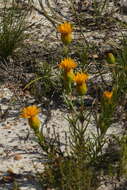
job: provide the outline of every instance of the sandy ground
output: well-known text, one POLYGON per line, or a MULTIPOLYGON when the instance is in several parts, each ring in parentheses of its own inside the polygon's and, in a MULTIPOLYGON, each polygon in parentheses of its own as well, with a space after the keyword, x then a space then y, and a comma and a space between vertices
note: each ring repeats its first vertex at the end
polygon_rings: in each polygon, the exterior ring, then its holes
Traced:
MULTIPOLYGON (((32 178, 34 177, 35 171, 42 168, 42 162, 43 162, 42 158, 41 151, 35 140, 31 131, 30 137, 29 139, 25 141, 29 129, 26 121, 20 118, 19 117, 20 106, 19 105, 15 106, 11 106, 12 109, 7 113, 7 118, 2 121, 1 120, 0 127, 1 130, 0 135, 0 185, 0 190, 7 189, 11 189, 14 183, 14 178, 12 174, 12 179, 5 178, 10 174, 9 171, 11 171, 15 176, 16 181, 20 184, 21 181, 21 189, 38 189, 36 188, 38 187, 34 188, 34 183, 32 178)), ((0 105, 3 113, 7 109, 10 103, 10 99, 13 95, 9 89, 2 87, 1 86, 0 93, 2 96, 0 99, 0 105)))
MULTIPOLYGON (((0 190, 6 189, 11 189, 14 184, 14 179, 16 180, 22 190, 40 190, 34 178, 36 172, 43 171, 43 166, 47 160, 44 156, 42 151, 37 143, 33 131, 29 127, 26 120, 19 117, 20 111, 22 107, 20 104, 12 105, 10 110, 10 100, 14 94, 10 90, 3 85, 0 89, 1 98, 0 99, 0 105, 3 113, 9 108, 8 112, 5 117, 1 119, 0 128, 1 129, 0 136, 0 190), (28 139, 26 139, 29 131, 30 135, 28 139), (8 177, 11 173, 11 178, 8 177)), ((54 110, 54 108, 51 112, 51 118, 46 127, 44 125, 43 133, 48 136, 48 132, 50 127, 50 133, 52 138, 53 128, 55 127, 57 133, 61 133, 61 139, 65 138, 64 137, 64 131, 68 131, 64 128, 67 126, 67 122, 65 118, 62 118, 62 112, 58 109, 54 110)), ((40 113, 39 117, 43 124, 46 118, 46 115, 40 113)), ((34 100, 31 96, 31 100, 34 104, 34 100)))
MULTIPOLYGON (((38 184, 35 179, 35 173, 38 171, 42 171, 46 160, 44 156, 42 151, 37 143, 33 133, 29 128, 26 120, 19 118, 19 113, 23 105, 19 102, 14 104, 9 103, 13 95, 12 91, 3 84, 0 88, 0 105, 3 112, 9 108, 7 115, 3 118, 1 118, 0 127, 0 190, 11 190, 14 185, 15 178, 20 187, 20 190, 42 190, 42 188, 38 186, 38 184), (28 131, 30 131, 30 137, 25 141, 28 131), (10 110, 10 105, 12 106, 10 110)), ((66 113, 58 109, 55 108, 51 110, 51 117, 49 121, 47 126, 45 126, 43 131, 47 136, 47 128, 50 128, 51 132, 54 126, 55 126, 56 131, 61 134, 61 140, 64 140, 65 131, 68 131, 68 123, 66 119, 65 120, 66 113)), ((31 23, 37 21, 37 28, 41 22, 43 30, 38 29, 44 32, 40 34, 39 40, 42 41, 45 37, 44 33, 47 33, 47 26, 50 24, 44 18, 36 12, 34 12, 29 19, 31 23)), ((122 132, 122 123, 117 123, 108 131, 108 135, 113 133, 114 134, 118 134, 122 132)), ((110 185, 103 185, 98 190, 112 190, 114 186, 110 185)), ((41 112, 40 117, 43 125, 47 115, 43 114, 43 107, 41 112)), ((25 97, 28 98, 30 102, 29 104, 36 102, 33 97, 25 97)), ((93 130, 93 123, 91 123, 89 127, 89 132, 93 130)), ((37 30, 36 32, 40 33, 37 30)), ((40 106, 42 105, 37 105, 40 106)))

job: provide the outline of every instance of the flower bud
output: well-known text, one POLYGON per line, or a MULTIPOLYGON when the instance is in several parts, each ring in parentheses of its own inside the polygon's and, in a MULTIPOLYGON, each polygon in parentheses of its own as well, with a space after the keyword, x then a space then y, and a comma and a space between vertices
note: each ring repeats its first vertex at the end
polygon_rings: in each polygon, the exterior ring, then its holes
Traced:
POLYGON ((82 83, 81 85, 77 85, 77 88, 76 86, 78 94, 81 96, 85 95, 87 92, 87 88, 86 83, 82 83))
POLYGON ((41 124, 41 122, 38 117, 39 116, 35 116, 30 118, 29 117, 28 122, 30 126, 35 132, 39 131, 39 128, 41 124))
POLYGON ((72 39, 72 33, 67 33, 69 34, 61 34, 61 39, 63 43, 63 44, 67 45, 71 43, 72 39))
POLYGON ((115 57, 112 53, 108 53, 107 56, 107 62, 110 64, 115 64, 116 61, 115 57))

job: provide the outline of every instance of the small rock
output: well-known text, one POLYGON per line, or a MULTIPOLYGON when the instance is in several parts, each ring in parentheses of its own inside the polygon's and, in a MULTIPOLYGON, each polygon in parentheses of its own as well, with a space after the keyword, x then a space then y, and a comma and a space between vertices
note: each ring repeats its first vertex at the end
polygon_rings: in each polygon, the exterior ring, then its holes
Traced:
POLYGON ((18 154, 17 153, 14 157, 15 160, 21 160, 22 159, 22 155, 18 154))
POLYGON ((0 176, 4 175, 3 174, 3 171, 0 170, 0 176))
POLYGON ((6 127, 5 125, 3 129, 11 129, 11 126, 6 125, 6 127))
POLYGON ((1 146, 0 148, 0 155, 3 155, 4 151, 4 150, 1 146))
POLYGON ((14 172, 12 168, 9 168, 7 171, 8 174, 14 174, 14 172))

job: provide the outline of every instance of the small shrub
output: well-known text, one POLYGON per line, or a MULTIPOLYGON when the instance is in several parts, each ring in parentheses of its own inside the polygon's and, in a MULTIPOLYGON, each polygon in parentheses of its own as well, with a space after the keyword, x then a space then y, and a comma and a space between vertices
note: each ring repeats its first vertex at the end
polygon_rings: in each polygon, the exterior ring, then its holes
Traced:
POLYGON ((22 44, 25 37, 26 24, 25 19, 28 13, 28 11, 20 9, 14 0, 8 5, 8 2, 5 0, 3 0, 3 8, 1 8, 0 17, 0 56, 5 59, 9 56, 13 54, 16 49, 17 48, 21 47, 21 43, 22 44))
MULTIPOLYGON (((94 79, 88 74, 89 72, 89 67, 87 66, 89 55, 89 46, 85 48, 83 52, 79 53, 80 61, 75 63, 76 55, 72 60, 70 54, 70 44, 74 38, 68 38, 72 32, 72 30, 67 30, 71 26, 64 22, 60 27, 61 39, 63 46, 64 57, 59 65, 58 63, 52 73, 53 67, 46 62, 41 62, 39 66, 36 79, 30 82, 27 87, 32 84, 35 84, 35 91, 37 81, 41 85, 45 92, 45 95, 49 94, 50 90, 53 91, 52 87, 57 87, 58 83, 63 82, 61 92, 63 100, 70 112, 67 116, 68 124, 67 141, 63 142, 60 141, 60 134, 53 133, 53 138, 50 138, 50 134, 48 134, 49 140, 43 133, 43 127, 41 130, 41 122, 37 119, 38 112, 33 112, 34 105, 23 109, 25 113, 21 116, 27 119, 30 126, 34 132, 38 143, 47 157, 47 163, 45 163, 43 173, 38 174, 43 188, 54 188, 57 190, 96 190, 100 184, 101 174, 108 170, 108 175, 114 171, 117 173, 117 177, 121 171, 121 176, 127 174, 127 167, 124 167, 127 159, 127 147, 126 149, 127 137, 123 135, 119 143, 120 151, 117 152, 121 157, 114 160, 110 157, 116 157, 114 152, 106 155, 106 148, 109 144, 110 139, 107 135, 107 132, 114 122, 115 115, 121 100, 125 100, 127 71, 126 64, 126 47, 124 46, 121 54, 114 55, 112 52, 108 53, 108 59, 104 60, 105 68, 111 75, 110 84, 111 82, 111 87, 109 90, 109 84, 106 84, 103 72, 96 63, 93 55, 94 64, 96 67, 95 74, 95 80, 91 83, 93 89, 96 85, 96 90, 90 108, 84 105, 85 96, 89 95, 89 81, 94 79), (93 128, 92 130, 88 131, 91 123, 93 128), (61 144, 64 143, 64 150, 62 149, 61 144), (95 82, 100 77, 100 81, 95 83, 95 82), (98 90, 101 85, 101 92, 98 90), (62 72, 58 75, 61 68, 62 72), (118 174, 118 167, 120 171, 118 174), (54 79, 58 78, 58 80, 54 79)), ((39 1, 41 6, 41 1, 39 1)))

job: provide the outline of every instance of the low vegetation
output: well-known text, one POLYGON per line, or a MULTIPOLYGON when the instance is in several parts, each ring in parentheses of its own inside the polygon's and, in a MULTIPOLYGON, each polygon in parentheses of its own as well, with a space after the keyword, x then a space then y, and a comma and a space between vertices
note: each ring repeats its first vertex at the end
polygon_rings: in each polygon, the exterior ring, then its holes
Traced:
MULTIPOLYGON (((94 0, 88 13, 91 14, 91 26, 86 21, 82 10, 83 5, 81 0, 78 5, 72 0, 68 1, 71 14, 70 20, 66 19, 55 12, 49 1, 46 2, 53 15, 52 16, 45 11, 42 1, 38 0, 40 7, 40 11, 45 18, 55 27, 55 33, 58 33, 57 45, 50 49, 51 53, 55 51, 55 54, 49 62, 49 57, 45 58, 34 67, 34 78, 24 85, 24 90, 28 88, 31 92, 40 103, 43 103, 41 97, 46 97, 49 104, 52 99, 55 103, 55 96, 57 96, 59 101, 58 104, 67 111, 66 119, 68 122, 68 129, 66 133, 64 142, 61 142, 60 134, 58 135, 54 132, 53 138, 47 138, 43 133, 42 124, 37 114, 42 111, 35 105, 30 105, 23 108, 21 112, 21 117, 27 119, 30 127, 34 132, 37 142, 46 156, 47 161, 44 165, 44 170, 36 175, 38 181, 41 185, 43 189, 74 190, 96 190, 100 185, 103 178, 115 176, 116 179, 127 178, 127 142, 126 123, 127 115, 126 110, 127 98, 127 67, 126 63, 127 57, 127 39, 125 34, 122 34, 117 45, 110 45, 108 49, 103 49, 99 43, 88 42, 85 34, 84 27, 91 29, 99 29, 100 34, 104 30, 109 30, 108 25, 110 22, 110 27, 114 27, 114 20, 118 31, 126 28, 126 24, 121 21, 120 22, 111 14, 113 9, 109 9, 109 1, 105 0, 101 2, 94 0), (123 122, 123 129, 119 136, 108 132, 112 129, 112 125, 119 126, 119 121, 123 122), (78 41, 74 34, 78 29, 78 41), (93 130, 89 130, 92 126, 93 130), (40 92, 38 97, 37 92, 40 92), (106 12, 108 8, 110 11, 106 12)), ((27 11, 25 12, 14 5, 15 2, 12 3, 12 7, 7 7, 7 3, 5 0, 5 5, 1 14, 0 31, 0 54, 1 58, 6 59, 13 54, 23 41, 25 36, 27 11)), ((39 11, 33 4, 31 7, 39 11)), ((48 44, 50 42, 46 39, 48 44)))

